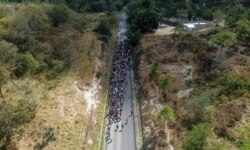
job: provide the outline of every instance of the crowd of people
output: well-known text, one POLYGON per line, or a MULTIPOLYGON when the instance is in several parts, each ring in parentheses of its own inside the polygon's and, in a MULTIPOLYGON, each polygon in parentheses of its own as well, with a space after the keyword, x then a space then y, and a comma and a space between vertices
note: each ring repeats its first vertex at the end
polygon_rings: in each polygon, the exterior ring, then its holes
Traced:
MULTIPOLYGON (((119 41, 116 48, 113 60, 112 67, 112 72, 110 80, 110 85, 109 104, 109 110, 107 115, 108 117, 108 124, 106 140, 108 141, 111 140, 110 130, 113 123, 117 123, 121 121, 121 117, 123 105, 124 103, 125 97, 124 95, 126 91, 125 91, 127 84, 127 80, 126 80, 129 67, 130 51, 129 51, 127 46, 128 46, 126 41, 119 41)), ((117 124, 117 131, 119 126, 117 124)))

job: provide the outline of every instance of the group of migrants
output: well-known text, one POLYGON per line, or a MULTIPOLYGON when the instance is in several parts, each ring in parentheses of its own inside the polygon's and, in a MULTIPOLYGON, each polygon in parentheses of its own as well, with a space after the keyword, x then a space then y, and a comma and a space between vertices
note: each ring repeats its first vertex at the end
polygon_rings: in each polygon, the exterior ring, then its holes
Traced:
MULTIPOLYGON (((114 56, 112 66, 112 72, 110 80, 110 86, 109 103, 110 107, 107 115, 108 117, 108 127, 106 139, 108 141, 112 140, 111 139, 110 131, 112 123, 117 123, 121 121, 121 117, 123 105, 124 103, 125 97, 124 95, 126 91, 125 91, 127 84, 127 80, 126 80, 129 67, 130 51, 128 50, 127 43, 126 41, 119 41, 117 45, 114 56)), ((117 131, 119 126, 117 124, 117 131)), ((122 126, 123 128, 123 123, 122 126)))

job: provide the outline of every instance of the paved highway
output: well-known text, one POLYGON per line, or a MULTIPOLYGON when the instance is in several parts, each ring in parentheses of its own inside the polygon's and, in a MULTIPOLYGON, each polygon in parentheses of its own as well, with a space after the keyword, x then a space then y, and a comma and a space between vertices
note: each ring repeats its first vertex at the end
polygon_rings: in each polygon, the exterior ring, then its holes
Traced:
MULTIPOLYGON (((131 73, 129 68, 127 71, 127 75, 126 79, 127 81, 127 85, 124 94, 125 99, 122 110, 121 117, 121 121, 118 123, 113 123, 111 126, 110 132, 111 136, 111 140, 106 141, 105 149, 108 150, 136 150, 135 128, 134 121, 134 117, 135 116, 131 115, 131 111, 133 111, 133 99, 131 81, 131 73), (114 131, 117 129, 117 124, 119 127, 118 131, 114 131), (123 123, 124 127, 122 129, 122 125, 123 123)), ((127 17, 126 15, 123 11, 120 15, 119 26, 118 41, 123 41, 128 38, 127 37, 127 17)))

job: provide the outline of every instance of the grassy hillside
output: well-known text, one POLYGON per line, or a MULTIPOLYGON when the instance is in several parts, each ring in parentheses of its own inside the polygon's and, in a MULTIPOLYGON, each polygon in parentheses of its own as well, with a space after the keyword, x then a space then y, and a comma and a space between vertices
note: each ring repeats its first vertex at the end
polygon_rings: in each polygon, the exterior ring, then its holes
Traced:
POLYGON ((173 148, 187 150, 222 150, 249 149, 249 130, 250 70, 249 65, 250 61, 249 50, 249 14, 250 10, 248 5, 242 1, 203 1, 191 0, 167 1, 157 0, 155 1, 145 0, 135 2, 128 7, 129 21, 129 38, 130 44, 133 49, 134 65, 137 79, 137 83, 140 87, 137 97, 138 97, 141 110, 144 145, 143 149, 160 149, 164 150, 173 148), (184 30, 183 22, 201 21, 207 22, 210 26, 203 30, 191 31, 184 30), (173 34, 155 34, 153 33, 164 30, 157 30, 159 22, 168 25, 165 27, 161 25, 161 29, 170 27, 175 29, 173 34))
POLYGON ((117 28, 117 14, 113 13, 108 16, 103 13, 78 13, 68 8, 64 5, 53 5, 46 3, 33 4, 29 3, 14 4, 0 3, 0 76, 0 86, 1 90, 0 99, 0 148, 27 150, 30 149, 80 149, 84 148, 91 149, 96 149, 99 145, 99 137, 101 128, 106 89, 108 81, 110 62, 117 28), (99 91, 97 97, 98 103, 97 107, 90 110, 86 109, 89 104, 87 95, 93 92, 86 90, 98 82, 99 91), (106 35, 94 30, 103 20, 112 24, 110 34, 106 35), (93 80, 97 75, 97 81, 93 80))

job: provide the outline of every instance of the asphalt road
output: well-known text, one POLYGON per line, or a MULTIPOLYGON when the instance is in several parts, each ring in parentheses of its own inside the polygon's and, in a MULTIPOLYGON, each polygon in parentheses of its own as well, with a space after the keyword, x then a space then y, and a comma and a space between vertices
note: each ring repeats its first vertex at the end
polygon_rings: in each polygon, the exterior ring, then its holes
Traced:
MULTIPOLYGON (((105 149, 108 150, 136 150, 135 128, 134 121, 134 116, 130 114, 133 109, 133 99, 131 81, 131 73, 129 69, 127 72, 127 79, 126 77, 127 83, 125 94, 124 92, 125 99, 122 111, 121 120, 119 123, 116 123, 112 124, 110 132, 111 132, 111 137, 112 141, 107 141, 106 144, 105 149), (118 131, 115 131, 117 127, 118 124, 120 126, 119 127, 118 131), (122 129, 120 124, 124 124, 124 128, 122 129), (127 124, 124 123, 128 122, 127 123, 127 124)), ((118 41, 122 41, 126 39, 127 37, 127 17, 125 13, 124 12, 120 14, 119 29, 118 37, 118 41)))

